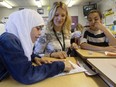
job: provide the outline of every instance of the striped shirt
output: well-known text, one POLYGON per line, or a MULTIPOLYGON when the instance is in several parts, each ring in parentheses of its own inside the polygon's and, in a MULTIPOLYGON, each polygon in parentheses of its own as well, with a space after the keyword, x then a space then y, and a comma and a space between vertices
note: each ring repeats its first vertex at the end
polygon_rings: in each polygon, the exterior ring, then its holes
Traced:
POLYGON ((97 46, 109 46, 109 44, 107 43, 109 43, 108 39, 104 33, 104 32, 100 30, 96 31, 93 31, 89 29, 84 29, 83 34, 82 32, 82 36, 80 40, 80 44, 85 43, 86 43, 97 46))

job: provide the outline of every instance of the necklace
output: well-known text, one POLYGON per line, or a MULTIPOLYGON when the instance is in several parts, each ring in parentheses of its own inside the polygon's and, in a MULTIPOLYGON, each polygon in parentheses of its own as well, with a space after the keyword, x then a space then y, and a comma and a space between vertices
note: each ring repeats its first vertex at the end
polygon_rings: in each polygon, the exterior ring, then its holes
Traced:
POLYGON ((62 51, 65 51, 65 45, 64 34, 62 30, 63 43, 64 44, 62 44, 57 35, 55 30, 53 28, 53 33, 54 31, 55 36, 60 44, 61 48, 62 46, 62 51))

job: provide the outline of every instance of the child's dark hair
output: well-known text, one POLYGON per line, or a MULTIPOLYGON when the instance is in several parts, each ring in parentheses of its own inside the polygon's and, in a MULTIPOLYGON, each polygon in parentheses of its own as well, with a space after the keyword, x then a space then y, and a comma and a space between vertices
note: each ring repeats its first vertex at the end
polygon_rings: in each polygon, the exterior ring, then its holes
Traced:
POLYGON ((98 13, 100 17, 100 19, 102 19, 102 15, 100 11, 96 10, 92 10, 88 13, 87 17, 88 19, 88 15, 92 13, 98 13))

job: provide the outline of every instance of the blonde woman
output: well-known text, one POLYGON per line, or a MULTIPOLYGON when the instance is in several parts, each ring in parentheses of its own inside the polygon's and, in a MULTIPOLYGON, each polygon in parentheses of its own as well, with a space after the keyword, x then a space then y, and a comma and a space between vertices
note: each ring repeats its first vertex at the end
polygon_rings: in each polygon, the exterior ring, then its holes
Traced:
POLYGON ((62 2, 55 2, 51 8, 50 12, 49 13, 47 25, 47 29, 45 30, 45 34, 38 39, 35 45, 34 53, 37 55, 42 56, 40 57, 46 56, 58 58, 65 58, 67 57, 67 53, 66 52, 70 46, 70 39, 71 31, 70 33, 71 23, 71 18, 70 18, 66 4, 65 4, 62 2))

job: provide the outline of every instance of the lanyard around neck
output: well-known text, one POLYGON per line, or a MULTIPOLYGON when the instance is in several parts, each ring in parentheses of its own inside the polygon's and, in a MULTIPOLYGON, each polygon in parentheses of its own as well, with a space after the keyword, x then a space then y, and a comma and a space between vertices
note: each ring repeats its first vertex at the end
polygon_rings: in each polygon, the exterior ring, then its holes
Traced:
POLYGON ((62 30, 63 43, 64 44, 62 44, 57 35, 55 30, 53 29, 55 36, 60 44, 62 48, 62 51, 65 51, 65 45, 64 34, 62 30))

